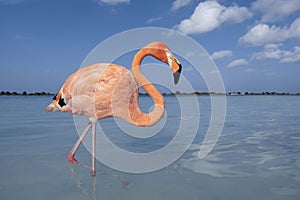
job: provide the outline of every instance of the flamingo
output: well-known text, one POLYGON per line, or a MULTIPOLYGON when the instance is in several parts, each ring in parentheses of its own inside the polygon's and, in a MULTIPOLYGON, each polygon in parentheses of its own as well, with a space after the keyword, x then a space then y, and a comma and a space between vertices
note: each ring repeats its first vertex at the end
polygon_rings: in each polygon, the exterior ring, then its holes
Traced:
POLYGON ((140 66, 144 57, 151 56, 169 65, 174 75, 174 84, 177 84, 180 76, 181 68, 181 64, 171 52, 168 46, 161 42, 152 42, 142 48, 136 53, 132 62, 132 73, 126 68, 116 64, 108 63, 99 63, 84 67, 71 74, 53 99, 53 101, 45 108, 45 112, 56 111, 65 112, 69 112, 73 115, 83 115, 89 118, 89 122, 68 155, 67 159, 72 163, 78 163, 74 156, 78 148, 89 131, 92 127, 92 152, 91 175, 95 177, 95 156, 96 122, 101 119, 114 116, 123 119, 136 126, 152 126, 160 120, 164 113, 164 98, 154 86, 147 79, 142 73, 140 66), (154 109, 149 113, 143 113, 140 109, 138 99, 139 94, 138 89, 139 85, 150 95, 154 102, 154 109))

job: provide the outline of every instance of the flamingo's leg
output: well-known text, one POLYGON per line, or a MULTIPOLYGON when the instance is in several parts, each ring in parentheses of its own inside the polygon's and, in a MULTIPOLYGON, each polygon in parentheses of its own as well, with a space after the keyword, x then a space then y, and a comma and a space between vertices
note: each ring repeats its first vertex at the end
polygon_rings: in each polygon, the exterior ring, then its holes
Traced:
POLYGON ((74 157, 74 155, 76 152, 79 146, 83 140, 84 138, 87 134, 89 130, 92 126, 90 122, 82 133, 77 141, 68 155, 67 159, 72 163, 77 163, 77 161, 74 157))
POLYGON ((95 166, 95 154, 96 138, 96 124, 94 123, 92 123, 92 164, 91 175, 94 176, 96 175, 95 166))

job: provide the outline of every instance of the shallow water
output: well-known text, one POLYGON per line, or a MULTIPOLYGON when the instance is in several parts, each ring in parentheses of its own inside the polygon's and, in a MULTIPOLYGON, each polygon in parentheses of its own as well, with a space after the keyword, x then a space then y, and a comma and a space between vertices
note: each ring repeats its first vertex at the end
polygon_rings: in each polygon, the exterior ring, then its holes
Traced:
MULTIPOLYGON (((66 157, 78 137, 72 116, 67 113, 44 113, 43 109, 51 101, 51 97, 12 97, 0 96, 0 199, 73 199, 185 199, 300 199, 300 96, 239 96, 227 97, 227 112, 225 125, 218 142, 208 156, 203 159, 198 159, 198 152, 209 123, 210 115, 210 98, 206 96, 197 97, 200 105, 200 126, 194 142, 180 159, 168 166, 160 170, 148 173, 136 174, 121 172, 110 168, 97 161, 97 177, 91 177, 89 169, 91 156, 82 145, 77 152, 77 159, 82 165, 74 165, 67 162, 66 157)), ((148 139, 134 138, 123 133, 117 126, 112 118, 106 119, 100 123, 108 138, 123 149, 134 152, 147 152, 159 149, 166 145, 174 136, 180 120, 180 111, 176 97, 166 97, 167 116, 164 125, 159 134, 148 139)), ((148 110, 152 102, 148 97, 142 97, 141 101, 144 111, 148 110)))

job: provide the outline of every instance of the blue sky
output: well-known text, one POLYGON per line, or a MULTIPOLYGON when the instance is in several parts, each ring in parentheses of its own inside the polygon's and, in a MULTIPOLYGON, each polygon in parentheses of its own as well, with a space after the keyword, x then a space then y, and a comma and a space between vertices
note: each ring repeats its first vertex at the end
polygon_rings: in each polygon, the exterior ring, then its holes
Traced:
POLYGON ((45 91, 56 92, 64 82, 68 75, 78 69, 82 62, 91 50, 102 41, 113 35, 130 29, 144 27, 161 27, 177 30, 191 37, 204 47, 214 60, 224 81, 226 91, 245 91, 260 92, 264 91, 293 92, 300 92, 300 0, 257 0, 249 1, 239 0, 231 1, 225 0, 211 1, 189 0, 155 0, 151 1, 135 0, 0 0, 0 91, 45 91))

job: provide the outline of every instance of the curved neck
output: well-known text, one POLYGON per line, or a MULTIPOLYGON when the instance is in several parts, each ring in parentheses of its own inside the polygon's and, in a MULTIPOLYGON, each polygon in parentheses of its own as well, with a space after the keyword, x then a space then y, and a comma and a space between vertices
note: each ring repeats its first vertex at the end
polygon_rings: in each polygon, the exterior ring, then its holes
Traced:
POLYGON ((138 106, 138 110, 137 108, 133 109, 134 111, 130 114, 134 124, 140 126, 149 126, 153 125, 158 121, 159 121, 162 116, 164 112, 164 99, 162 95, 160 93, 147 79, 142 73, 140 67, 143 58, 151 54, 148 49, 141 49, 135 56, 132 63, 132 73, 134 78, 138 84, 140 86, 150 95, 154 102, 154 109, 148 114, 141 112, 140 107, 139 109, 139 104, 138 104, 134 106, 138 106))

